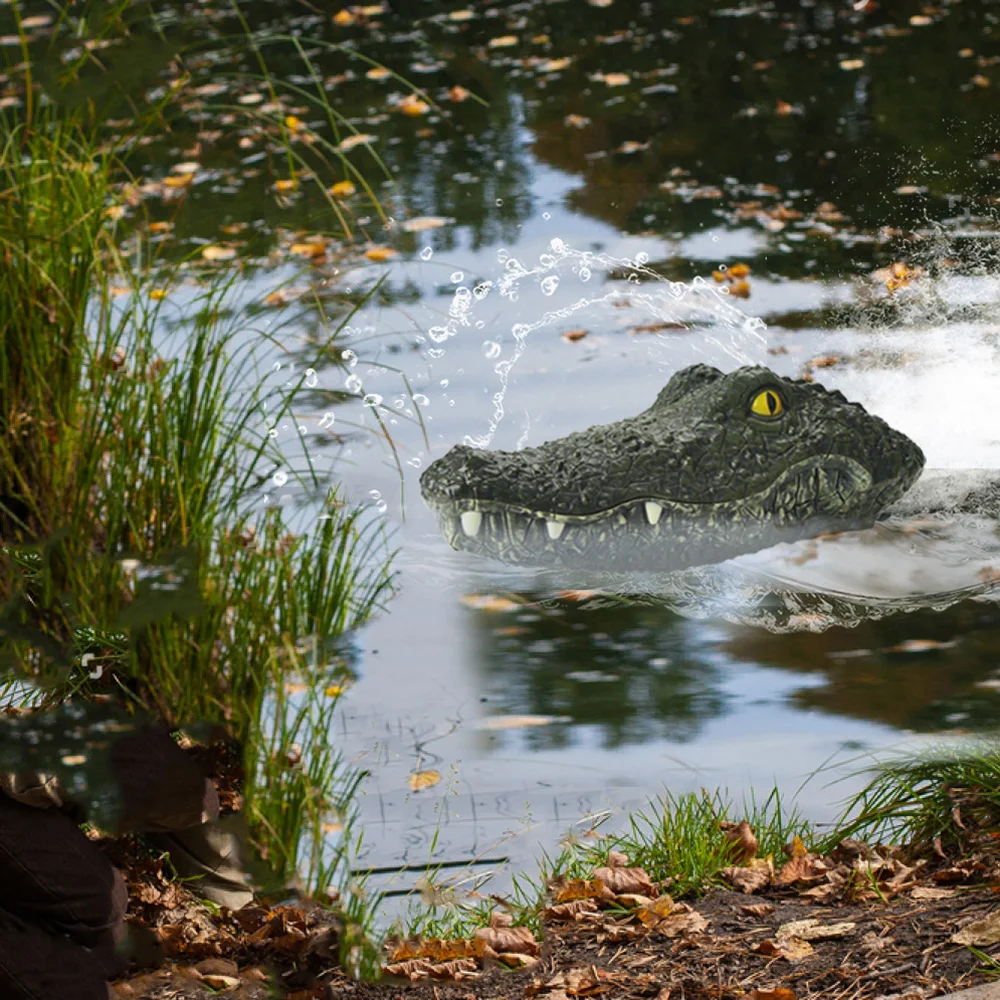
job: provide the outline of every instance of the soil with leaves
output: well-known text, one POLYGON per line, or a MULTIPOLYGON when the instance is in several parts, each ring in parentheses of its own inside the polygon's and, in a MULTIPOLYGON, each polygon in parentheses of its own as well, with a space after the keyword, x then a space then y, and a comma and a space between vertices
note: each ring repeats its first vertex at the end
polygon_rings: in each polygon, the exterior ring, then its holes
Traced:
POLYGON ((826 1000, 915 1000, 986 982, 1000 973, 1000 859, 996 835, 983 834, 959 862, 937 849, 922 854, 844 839, 828 856, 808 851, 798 838, 785 848, 785 858, 757 857, 754 833, 746 823, 727 824, 735 863, 718 874, 724 885, 695 901, 672 898, 669 879, 659 883, 615 850, 585 878, 558 877, 550 881, 538 937, 501 908, 471 938, 451 940, 415 938, 387 942, 381 983, 355 983, 337 965, 339 924, 329 911, 317 906, 254 906, 211 914, 181 886, 166 879, 158 861, 122 857, 133 903, 130 921, 145 930, 157 971, 134 973, 114 986, 115 999, 198 1000, 219 994, 252 1000, 279 995, 301 1000, 342 1000, 404 996, 418 1000, 559 1000, 597 996, 658 1000, 804 1000, 822 997, 826 1000))

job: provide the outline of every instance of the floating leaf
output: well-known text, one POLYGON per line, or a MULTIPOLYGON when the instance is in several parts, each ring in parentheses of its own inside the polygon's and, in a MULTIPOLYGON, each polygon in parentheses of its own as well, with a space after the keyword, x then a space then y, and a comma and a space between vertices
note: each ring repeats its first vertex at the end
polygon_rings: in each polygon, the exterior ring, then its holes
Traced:
POLYGON ((173 189, 181 189, 186 187, 191 184, 194 174, 190 173, 188 174, 182 174, 172 175, 164 178, 163 183, 166 188, 173 189))
POLYGON ((333 16, 333 22, 339 26, 349 26, 355 23, 355 16, 348 9, 342 9, 333 16))
POLYGON ((294 178, 288 179, 279 179, 275 181, 274 186, 275 190, 280 193, 288 193, 296 191, 299 186, 298 180, 294 178))
POLYGON ((630 77, 624 73, 609 73, 602 77, 604 83, 610 87, 614 87, 625 86, 631 82, 630 77))
POLYGON ((329 190, 330 194, 339 199, 345 199, 356 193, 356 187, 352 182, 345 180, 336 183, 331 186, 329 190))
POLYGON ((445 217, 418 217, 404 221, 400 226, 403 231, 410 232, 419 232, 442 227, 454 220, 446 218, 445 217))
POLYGON ((370 68, 365 74, 366 78, 373 80, 382 80, 392 76, 392 72, 385 67, 380 66, 370 68))
POLYGON ((471 92, 465 87, 456 84, 449 89, 448 96, 450 100, 457 103, 462 102, 469 98, 471 96, 471 92))
POLYGON ((167 295, 166 291, 162 289, 154 289, 149 292, 149 297, 154 300, 159 301, 165 299, 167 295))
POLYGON ((584 338, 589 335, 589 331, 584 329, 574 329, 565 332, 561 335, 563 339, 569 342, 576 342, 584 338))
POLYGON ((410 94, 397 105, 398 109, 404 114, 415 117, 426 114, 430 109, 430 105, 415 94, 410 94))
POLYGON ((855 70, 863 68, 865 64, 864 59, 847 59, 840 62, 840 68, 844 70, 855 70))
POLYGON ((236 257, 237 253, 236 249, 230 246, 216 245, 209 245, 202 248, 201 254, 204 259, 210 261, 221 261, 230 260, 236 257))
POLYGON ((197 172, 200 168, 200 164, 195 161, 189 161, 176 164, 171 167, 171 172, 178 175, 193 174, 197 172))
POLYGON ((358 133, 347 137, 340 142, 336 148, 339 152, 345 152, 358 146, 372 143, 378 140, 376 136, 362 133, 358 133))
POLYGON ((524 604, 499 595, 471 593, 462 595, 459 599, 465 605, 474 609, 492 612, 503 612, 522 609, 524 604))
POLYGON ((435 770, 425 770, 411 773, 408 778, 409 788, 415 792, 435 786, 441 781, 441 773, 435 770))
POLYGON ((372 247, 365 251, 364 255, 369 261, 376 262, 383 262, 395 256, 396 252, 393 248, 387 247, 372 247))
POLYGON ((563 716, 531 715, 510 715, 508 716, 494 716, 481 719, 477 724, 476 729, 488 731, 495 731, 546 726, 551 724, 569 721, 569 717, 563 716))
POLYGON ((326 244, 321 240, 316 240, 312 241, 300 242, 291 244, 289 249, 292 254, 312 258, 323 257, 326 253, 326 244))
POLYGON ((518 37, 514 35, 507 35, 490 39, 488 43, 488 48, 498 48, 509 47, 517 45, 519 41, 518 37))

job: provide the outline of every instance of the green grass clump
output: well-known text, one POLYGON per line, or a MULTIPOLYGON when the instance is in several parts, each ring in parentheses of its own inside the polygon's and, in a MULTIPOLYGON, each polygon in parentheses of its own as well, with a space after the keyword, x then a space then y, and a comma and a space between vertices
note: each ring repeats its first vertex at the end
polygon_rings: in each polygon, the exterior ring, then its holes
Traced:
POLYGON ((865 787, 849 801, 826 846, 830 847, 846 837, 924 848, 937 843, 944 851, 963 851, 974 835, 1000 830, 1000 747, 995 740, 984 739, 955 746, 937 747, 915 758, 910 755, 880 762, 865 787))

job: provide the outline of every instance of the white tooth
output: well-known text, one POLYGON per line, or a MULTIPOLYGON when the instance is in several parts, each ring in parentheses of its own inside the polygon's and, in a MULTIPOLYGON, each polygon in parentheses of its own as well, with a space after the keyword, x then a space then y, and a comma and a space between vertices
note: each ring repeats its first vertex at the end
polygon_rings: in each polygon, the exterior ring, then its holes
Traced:
POLYGON ((462 513, 460 518, 462 529, 466 535, 473 537, 478 534, 482 521, 482 514, 477 511, 467 511, 462 513))
POLYGON ((554 540, 558 539, 561 535, 564 529, 565 525, 563 522, 558 522, 550 520, 546 520, 546 526, 549 537, 554 540))
POLYGON ((659 521, 663 508, 656 502, 648 501, 644 504, 646 516, 650 524, 655 526, 659 521))

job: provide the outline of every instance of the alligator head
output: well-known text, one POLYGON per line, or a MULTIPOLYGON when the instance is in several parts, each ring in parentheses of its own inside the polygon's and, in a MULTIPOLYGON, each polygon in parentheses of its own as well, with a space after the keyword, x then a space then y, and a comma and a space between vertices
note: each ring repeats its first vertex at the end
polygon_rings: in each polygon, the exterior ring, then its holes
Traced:
POLYGON ((720 561, 781 542, 871 526, 883 508, 905 494, 925 465, 923 453, 911 440, 837 391, 779 376, 764 367, 743 367, 727 374, 701 363, 676 373, 648 409, 638 415, 516 452, 486 451, 458 445, 428 467, 419 480, 425 501, 437 513, 441 530, 452 546, 520 564, 589 566, 594 568, 671 570, 720 561))

